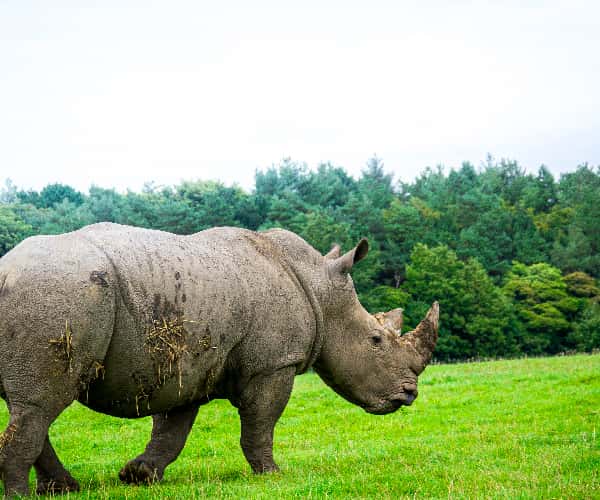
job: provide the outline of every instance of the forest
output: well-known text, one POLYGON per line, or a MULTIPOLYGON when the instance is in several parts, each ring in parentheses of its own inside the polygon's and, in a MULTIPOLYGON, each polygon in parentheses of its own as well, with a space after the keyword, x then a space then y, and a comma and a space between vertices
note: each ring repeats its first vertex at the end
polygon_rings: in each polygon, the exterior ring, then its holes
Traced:
POLYGON ((259 231, 278 226, 295 232, 324 254, 336 242, 348 251, 364 236, 370 241, 369 257, 358 265, 352 275, 362 304, 372 313, 403 306, 407 328, 415 325, 435 299, 441 303, 441 325, 436 360, 443 361, 529 356, 600 349, 600 169, 582 165, 556 179, 544 165, 534 174, 526 172, 516 161, 487 159, 479 168, 465 162, 458 169, 427 168, 410 183, 396 182, 378 157, 369 159, 357 180, 340 167, 325 163, 314 169, 288 158, 272 168, 256 171, 253 191, 211 180, 184 181, 171 187, 147 183, 141 192, 121 192, 92 185, 86 194, 64 184, 49 184, 40 191, 22 189, 7 180, 0 192, 0 257, 31 234, 61 234, 95 222, 108 221, 188 235, 213 226, 237 226, 259 231))

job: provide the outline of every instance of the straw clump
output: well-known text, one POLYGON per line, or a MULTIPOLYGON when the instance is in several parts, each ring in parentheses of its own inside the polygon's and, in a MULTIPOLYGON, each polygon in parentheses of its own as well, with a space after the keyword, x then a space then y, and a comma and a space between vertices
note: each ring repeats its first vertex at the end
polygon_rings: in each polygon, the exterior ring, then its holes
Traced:
POLYGON ((184 326, 185 320, 179 316, 172 318, 168 318, 162 317, 158 320, 154 319, 151 326, 148 330, 145 342, 146 348, 156 361, 157 379, 159 384, 164 383, 167 377, 173 373, 173 366, 177 368, 179 392, 182 390, 182 374, 181 359, 183 354, 188 352, 187 337, 187 332, 184 326))
POLYGON ((13 423, 8 426, 6 430, 2 433, 0 433, 0 451, 4 449, 14 438, 17 428, 16 424, 13 423))
POLYGON ((64 331, 59 338, 55 339, 51 339, 48 341, 50 345, 54 346, 58 346, 62 355, 66 358, 68 365, 68 371, 71 372, 72 370, 73 339, 72 329, 68 320, 65 321, 65 322, 65 327, 64 331))

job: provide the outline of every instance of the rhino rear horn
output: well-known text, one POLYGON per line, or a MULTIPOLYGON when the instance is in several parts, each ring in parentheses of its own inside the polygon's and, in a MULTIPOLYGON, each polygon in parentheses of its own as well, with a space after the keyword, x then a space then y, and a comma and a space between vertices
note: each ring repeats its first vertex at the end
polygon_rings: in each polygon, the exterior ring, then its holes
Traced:
POLYGON ((383 313, 377 313, 374 315, 377 320, 380 324, 386 328, 390 329, 400 334, 402 330, 403 322, 403 308, 397 308, 390 311, 383 313))
POLYGON ((423 359, 424 365, 430 361, 438 338, 439 320, 439 306, 438 302, 434 302, 424 319, 419 323, 415 329, 402 337, 404 339, 413 345, 413 346, 423 359))

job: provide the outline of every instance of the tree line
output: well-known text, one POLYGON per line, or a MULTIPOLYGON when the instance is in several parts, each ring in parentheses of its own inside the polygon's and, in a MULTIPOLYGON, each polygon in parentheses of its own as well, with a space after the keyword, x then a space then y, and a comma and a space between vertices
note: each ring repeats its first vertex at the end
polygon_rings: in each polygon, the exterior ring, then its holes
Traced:
POLYGON ((29 235, 65 233, 95 222, 108 221, 188 235, 213 226, 238 226, 258 231, 279 226, 296 232, 324 254, 336 242, 349 249, 365 236, 370 242, 370 257, 359 264, 352 275, 362 303, 371 313, 403 306, 407 326, 414 326, 435 299, 441 304, 441 331, 436 357, 441 360, 552 354, 568 351, 589 351, 600 347, 600 168, 583 165, 556 180, 544 165, 534 174, 528 173, 514 161, 488 159, 479 169, 466 162, 459 169, 427 168, 411 183, 395 182, 379 158, 371 158, 356 180, 340 167, 324 163, 314 170, 288 159, 268 169, 256 172, 253 191, 215 181, 186 181, 172 187, 147 184, 141 192, 125 192, 93 186, 86 195, 65 184, 49 184, 40 191, 22 190, 8 181, 0 192, 0 257, 29 235))

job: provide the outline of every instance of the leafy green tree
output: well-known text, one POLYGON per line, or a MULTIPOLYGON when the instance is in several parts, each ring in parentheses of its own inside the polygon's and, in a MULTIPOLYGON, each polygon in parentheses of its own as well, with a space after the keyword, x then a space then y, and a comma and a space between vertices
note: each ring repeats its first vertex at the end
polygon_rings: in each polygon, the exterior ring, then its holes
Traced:
POLYGON ((531 264, 539 262, 545 262, 549 260, 548 253, 548 244, 536 224, 531 209, 525 209, 518 205, 511 208, 511 234, 510 232, 512 251, 511 260, 515 260, 527 264, 531 264))
POLYGON ((546 166, 541 165, 536 178, 527 183, 523 190, 523 196, 519 201, 524 207, 532 209, 534 213, 545 212, 549 212, 556 204, 558 200, 558 189, 553 176, 546 166))
POLYGON ((526 174, 525 170, 515 161, 504 159, 497 163, 489 156, 482 177, 482 182, 485 186, 485 190, 499 195, 509 206, 516 206, 522 198, 527 188, 531 183, 534 178, 530 175, 526 174))
POLYGON ((598 191, 600 188, 600 165, 594 169, 587 164, 584 164, 577 167, 577 169, 573 172, 562 174, 559 183, 558 189, 559 203, 571 206, 577 206, 588 203, 597 199, 598 191))
MULTIPOLYGON (((201 210, 195 209, 189 201, 169 192, 164 192, 157 196, 154 213, 155 219, 151 227, 155 229, 171 232, 178 234, 192 234, 212 226, 206 219, 206 210, 201 210)), ((214 214, 218 217, 220 215, 214 214)))
POLYGON ((510 304, 488 276, 479 262, 474 258, 462 263, 451 249, 444 245, 431 248, 422 244, 417 244, 412 252, 407 270, 407 279, 401 288, 412 297, 406 308, 406 323, 413 326, 421 319, 433 301, 439 301, 441 314, 439 343, 436 349, 436 358, 445 360, 504 355, 511 355, 518 351, 515 337, 516 324, 512 315, 510 304))
POLYGON ((434 209, 437 210, 444 207, 448 204, 446 199, 447 188, 446 186, 447 182, 443 167, 441 165, 433 169, 430 167, 425 168, 423 172, 411 183, 399 182, 399 195, 405 202, 412 198, 418 198, 422 200, 434 209))
POLYGON ((261 171, 256 171, 255 176, 255 190, 256 194, 267 196, 274 196, 286 191, 300 195, 306 191, 305 185, 307 181, 307 177, 308 167, 304 164, 300 164, 291 160, 290 158, 286 158, 276 167, 272 167, 263 172, 261 171))
POLYGON ((586 273, 579 271, 577 271, 564 276, 564 280, 567 288, 567 292, 572 296, 590 298, 600 297, 600 288, 594 278, 586 273))
POLYGON ((559 203, 570 207, 572 217, 568 224, 555 240, 551 254, 553 263, 565 271, 584 271, 596 277, 600 277, 600 167, 594 170, 586 165, 582 165, 575 172, 562 175, 559 184, 559 203))
POLYGON ((356 191, 356 182, 341 168, 332 166, 331 164, 326 163, 318 166, 317 171, 312 171, 307 174, 306 179, 302 186, 302 198, 308 205, 326 208, 334 208, 344 206, 347 202, 350 194, 356 191))
POLYGON ((302 224, 299 228, 298 234, 323 254, 327 253, 331 248, 333 244, 338 244, 344 248, 349 249, 359 242, 352 241, 351 236, 351 229, 349 223, 336 221, 332 215, 323 209, 317 209, 317 210, 307 213, 303 220, 302 224))
POLYGON ((123 196, 118 193, 113 189, 107 189, 96 186, 91 186, 89 190, 89 194, 84 203, 92 214, 96 222, 119 222, 124 221, 124 217, 123 213, 124 207, 124 203, 123 196))
POLYGON ((594 253, 594 244, 577 223, 573 223, 567 227, 564 236, 554 241, 553 247, 550 252, 551 260, 556 266, 566 272, 573 272, 579 270, 587 271, 596 276, 600 276, 600 264, 598 255, 594 253))
POLYGON ((578 351, 591 351, 595 349, 600 349, 600 303, 597 301, 587 301, 580 320, 576 323, 573 330, 568 339, 571 346, 578 351))
POLYGON ((44 210, 45 215, 43 224, 40 230, 40 234, 60 234, 76 230, 95 221, 94 217, 89 208, 83 205, 77 205, 69 201, 65 198, 62 202, 56 203, 50 208, 44 210))
POLYGON ((17 197, 18 189, 14 184, 11 179, 7 178, 5 181, 4 186, 0 190, 0 204, 10 204, 18 202, 18 195, 17 197))
POLYGON ((16 194, 23 203, 29 203, 39 208, 48 208, 52 207, 56 204, 61 203, 64 199, 75 205, 81 205, 84 200, 83 194, 70 186, 64 184, 56 183, 45 186, 40 193, 34 191, 20 192, 16 194))
POLYGON ((154 187, 146 186, 146 188, 142 193, 138 193, 128 190, 122 199, 122 206, 120 212, 120 223, 146 228, 159 229, 164 227, 159 218, 161 199, 166 196, 165 189, 162 193, 154 187))
POLYGON ((41 208, 43 205, 40 195, 40 193, 34 190, 24 191, 22 190, 17 192, 17 197, 19 202, 27 205, 31 205, 37 208, 41 208))
POLYGON ((416 197, 411 197, 408 203, 396 197, 383 212, 383 228, 384 238, 381 244, 381 253, 383 272, 382 280, 398 288, 405 279, 405 267, 409 259, 413 247, 420 242, 431 245, 435 245, 434 232, 434 227, 441 214, 429 208, 423 201, 416 197))
POLYGON ((386 208, 391 202, 394 196, 394 192, 392 182, 392 175, 385 172, 383 163, 378 157, 373 157, 367 161, 366 168, 362 170, 362 174, 357 184, 357 191, 369 200, 369 205, 376 209, 380 210, 386 208))
POLYGON ((479 214, 478 220, 460 231, 457 246, 457 254, 462 258, 476 258, 491 275, 498 278, 508 270, 513 252, 513 241, 511 237, 512 225, 512 218, 511 213, 499 206, 479 214))
POLYGON ((10 207, 4 205, 0 205, 0 256, 2 256, 24 239, 33 234, 32 227, 17 216, 10 207))
POLYGON ((362 305, 372 314, 379 312, 386 312, 399 307, 406 307, 410 299, 410 295, 402 290, 402 289, 384 285, 378 285, 360 294, 360 300, 362 305))
POLYGON ((196 182, 184 182, 177 187, 175 200, 185 202, 190 212, 189 216, 194 222, 193 227, 185 232, 194 232, 211 227, 220 226, 240 226, 238 218, 241 202, 248 196, 238 187, 227 187, 220 182, 212 181, 198 181, 196 182))
POLYGON ((261 225, 261 229, 266 229, 272 227, 282 227, 298 233, 305 222, 306 212, 310 209, 303 201, 298 194, 290 190, 286 190, 277 195, 273 196, 269 204, 266 221, 261 225))
POLYGON ((581 306, 580 300, 568 296, 566 284, 559 269, 545 263, 539 263, 528 266, 518 262, 514 262, 505 282, 504 289, 507 296, 513 301, 518 316, 526 329, 522 341, 524 352, 530 354, 557 353, 568 347, 567 337, 571 330, 570 319, 574 319, 581 306))
MULTIPOLYGON (((334 244, 339 244, 344 251, 348 251, 361 241, 354 233, 351 226, 348 222, 336 220, 332 214, 322 209, 304 214, 301 222, 298 226, 296 232, 323 254, 327 253, 334 244)), ((369 253, 368 258, 360 262, 352 271, 352 276, 357 292, 360 293, 368 290, 374 285, 376 277, 380 269, 380 253, 375 240, 369 240, 369 253)))
POLYGON ((266 220, 269 207, 269 198, 262 195, 258 195, 254 193, 250 195, 243 193, 240 197, 236 206, 235 214, 234 216, 241 226, 253 230, 257 230, 266 220))

